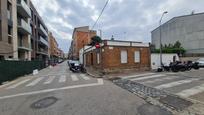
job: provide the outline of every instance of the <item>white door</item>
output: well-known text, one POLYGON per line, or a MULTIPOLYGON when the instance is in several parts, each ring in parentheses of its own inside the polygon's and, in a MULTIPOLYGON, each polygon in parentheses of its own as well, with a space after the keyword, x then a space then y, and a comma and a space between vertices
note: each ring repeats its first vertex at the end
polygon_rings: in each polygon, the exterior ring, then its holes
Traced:
POLYGON ((127 52, 128 51, 125 50, 121 51, 121 63, 127 63, 127 52))

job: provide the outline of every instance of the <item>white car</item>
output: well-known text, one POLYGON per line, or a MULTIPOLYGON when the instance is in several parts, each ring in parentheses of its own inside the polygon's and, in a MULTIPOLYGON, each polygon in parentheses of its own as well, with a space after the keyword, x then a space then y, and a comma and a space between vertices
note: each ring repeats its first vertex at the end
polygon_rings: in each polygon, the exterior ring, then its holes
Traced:
POLYGON ((200 63, 197 65, 200 67, 204 67, 204 58, 201 58, 197 60, 196 62, 200 63))

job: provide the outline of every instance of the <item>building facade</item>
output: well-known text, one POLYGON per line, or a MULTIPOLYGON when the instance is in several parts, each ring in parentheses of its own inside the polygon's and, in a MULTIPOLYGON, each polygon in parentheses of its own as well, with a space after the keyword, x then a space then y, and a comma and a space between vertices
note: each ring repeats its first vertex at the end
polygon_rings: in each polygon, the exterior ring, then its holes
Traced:
POLYGON ((94 47, 86 47, 84 51, 85 51, 83 55, 84 55, 84 63, 86 67, 92 67, 101 70, 106 73, 118 71, 123 71, 124 69, 143 70, 149 70, 150 68, 150 51, 149 44, 138 42, 119 41, 113 40, 104 40, 102 45, 101 48, 102 49, 97 49, 94 47))
POLYGON ((159 27, 155 29, 151 32, 152 44, 155 45, 156 49, 160 47, 159 43, 160 35, 160 30, 161 28, 162 44, 162 45, 167 44, 173 44, 177 41, 179 41, 181 44, 186 50, 187 55, 204 55, 204 13, 200 13, 196 14, 186 15, 183 16, 175 17, 165 23, 159 27))
POLYGON ((49 41, 48 40, 48 30, 35 8, 30 0, 1 0, 0 3, 0 59, 24 60, 41 60, 47 62, 49 57, 48 56, 49 41))
POLYGON ((50 31, 48 37, 49 35, 48 39, 49 37, 49 44, 50 48, 49 46, 50 58, 50 62, 51 64, 59 62, 58 61, 59 55, 58 44, 55 38, 52 34, 50 31))
POLYGON ((17 31, 18 43, 17 47, 18 45, 18 59, 21 60, 31 60, 31 42, 30 40, 31 32, 30 21, 31 17, 30 2, 31 4, 30 0, 17 0, 17 31))
POLYGON ((48 30, 45 24, 40 16, 36 10, 32 3, 31 4, 30 6, 31 10, 31 22, 30 24, 32 32, 31 39, 32 56, 32 60, 36 60, 34 59, 41 60, 47 62, 48 62, 49 56, 48 51, 49 47, 48 34, 48 30))
MULTIPOLYGON (((0 60, 7 59, 12 59, 14 56, 14 40, 17 40, 17 34, 16 36, 17 30, 17 24, 15 20, 16 19, 16 15, 15 15, 17 11, 16 10, 16 1, 14 0, 1 0, 0 3, 0 60)), ((17 52, 17 46, 15 46, 15 52, 17 52)))
POLYGON ((97 31, 91 30, 90 31, 88 26, 83 26, 85 27, 78 27, 74 29, 72 37, 72 41, 69 53, 71 59, 75 59, 78 60, 79 58, 79 50, 84 46, 90 43, 92 37, 95 36, 96 36, 97 33, 95 32, 97 31))

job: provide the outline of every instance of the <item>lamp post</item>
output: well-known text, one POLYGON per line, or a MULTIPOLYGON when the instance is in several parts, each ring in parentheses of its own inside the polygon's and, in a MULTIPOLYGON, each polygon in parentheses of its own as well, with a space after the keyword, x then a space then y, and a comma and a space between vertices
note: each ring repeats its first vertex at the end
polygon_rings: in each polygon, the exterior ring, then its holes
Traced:
POLYGON ((164 11, 159 22, 159 26, 160 36, 160 65, 161 69, 163 64, 162 63, 162 41, 161 28, 162 19, 164 15, 168 13, 166 10, 165 13, 164 11))

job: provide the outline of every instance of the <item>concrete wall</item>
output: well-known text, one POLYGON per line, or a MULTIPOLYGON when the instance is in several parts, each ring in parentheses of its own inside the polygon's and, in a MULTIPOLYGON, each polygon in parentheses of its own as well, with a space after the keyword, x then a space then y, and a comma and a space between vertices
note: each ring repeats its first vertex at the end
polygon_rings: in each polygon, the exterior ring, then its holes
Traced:
MULTIPOLYGON (((158 69, 160 66, 160 54, 153 53, 152 55, 151 53, 151 69, 158 69)), ((177 54, 162 54, 162 63, 167 66, 171 63, 169 62, 173 62, 173 57, 176 56, 176 61, 179 61, 180 60, 177 54)))
MULTIPOLYGON (((163 24, 161 28, 162 36, 162 44, 169 44, 169 43, 173 44, 177 41, 180 41, 182 45, 187 51, 188 54, 192 54, 190 53, 197 54, 204 54, 204 13, 200 13, 202 14, 198 14, 190 15, 186 16, 176 17, 163 24)), ((158 28, 152 31, 152 44, 156 45, 156 48, 159 48, 159 28, 158 28)))

